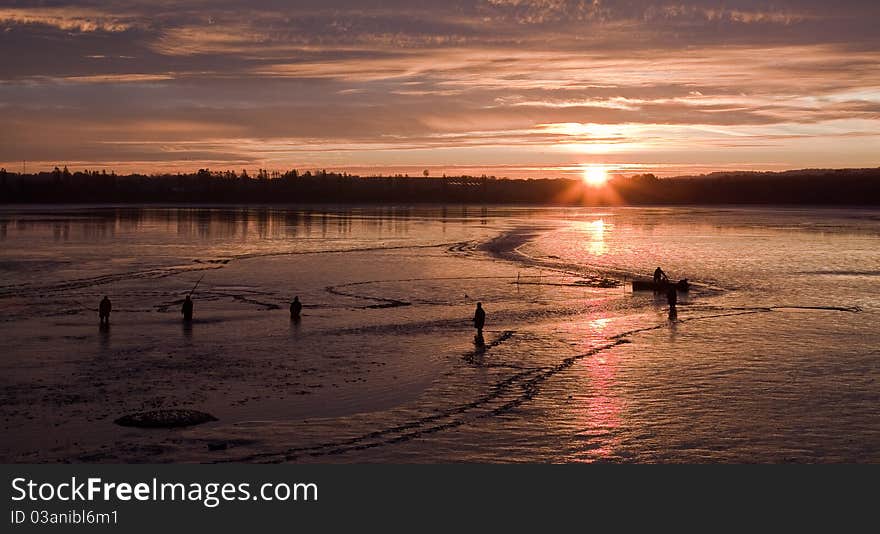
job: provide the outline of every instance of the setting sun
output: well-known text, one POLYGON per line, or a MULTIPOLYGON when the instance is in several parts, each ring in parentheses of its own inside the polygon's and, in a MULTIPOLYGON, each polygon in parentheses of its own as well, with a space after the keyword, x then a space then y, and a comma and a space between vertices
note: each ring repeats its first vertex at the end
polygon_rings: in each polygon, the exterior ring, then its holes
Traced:
POLYGON ((606 184, 609 178, 606 169, 602 167, 586 167, 583 172, 583 179, 586 184, 593 187, 600 187, 606 184))

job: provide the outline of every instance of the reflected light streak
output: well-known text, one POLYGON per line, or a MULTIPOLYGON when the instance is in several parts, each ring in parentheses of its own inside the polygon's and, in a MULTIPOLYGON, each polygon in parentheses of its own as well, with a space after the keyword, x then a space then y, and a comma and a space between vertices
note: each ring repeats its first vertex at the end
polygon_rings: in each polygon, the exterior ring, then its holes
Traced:
POLYGON ((581 229, 589 236, 589 241, 585 247, 588 253, 593 256, 601 256, 607 253, 608 249, 605 240, 606 224, 603 218, 597 220, 581 224, 581 229))
MULTIPOLYGON (((607 458, 613 455, 620 441, 617 432, 622 425, 623 400, 615 392, 618 356, 612 352, 601 352, 590 358, 584 360, 588 389, 580 398, 581 405, 577 407, 575 411, 582 434, 586 435, 595 446, 583 452, 586 460, 593 460, 607 458)), ((605 329, 611 322, 611 318, 599 316, 588 321, 590 338, 594 339, 596 334, 605 329)))

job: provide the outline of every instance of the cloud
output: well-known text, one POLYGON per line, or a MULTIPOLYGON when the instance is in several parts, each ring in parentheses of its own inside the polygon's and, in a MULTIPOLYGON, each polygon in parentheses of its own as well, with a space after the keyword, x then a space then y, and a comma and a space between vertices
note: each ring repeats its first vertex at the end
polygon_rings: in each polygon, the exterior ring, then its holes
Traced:
POLYGON ((460 160, 497 169, 576 166, 578 159, 608 158, 621 165, 688 163, 687 158, 724 166, 759 161, 797 166, 817 156, 861 166, 879 163, 867 146, 880 140, 880 40, 874 27, 880 7, 874 2, 801 0, 757 1, 648 1, 478 0, 441 3, 418 0, 363 1, 189 0, 179 1, 110 0, 54 3, 48 7, 0 7, 0 45, 6 54, 0 68, 0 106, 9 125, 0 138, 0 161, 105 160, 130 166, 147 161, 172 167, 201 162, 290 166, 334 163, 355 168, 404 161, 417 165, 460 160))
POLYGON ((0 8, 0 26, 27 25, 44 25, 71 32, 123 32, 132 28, 135 24, 134 17, 119 16, 103 12, 96 9, 69 7, 61 7, 57 8, 0 8))

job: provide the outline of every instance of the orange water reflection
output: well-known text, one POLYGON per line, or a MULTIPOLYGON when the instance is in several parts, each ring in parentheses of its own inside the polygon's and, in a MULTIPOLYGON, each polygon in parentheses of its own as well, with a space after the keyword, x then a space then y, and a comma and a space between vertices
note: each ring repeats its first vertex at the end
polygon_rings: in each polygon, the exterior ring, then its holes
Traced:
POLYGON ((593 221, 579 224, 580 230, 588 236, 589 240, 585 246, 588 253, 593 256, 601 256, 607 253, 608 250, 605 239, 606 225, 604 219, 598 219, 593 221))
MULTIPOLYGON (((616 377, 618 369, 618 355, 613 351, 603 351, 581 361, 578 369, 586 379, 586 391, 578 397, 575 409, 575 422, 580 434, 590 445, 588 449, 578 454, 576 460, 591 461, 606 459, 612 456, 620 441, 618 432, 622 423, 623 400, 616 393, 616 377)), ((587 323, 590 336, 589 345, 594 347, 600 340, 605 339, 604 332, 613 321, 608 317, 597 317, 587 323)))

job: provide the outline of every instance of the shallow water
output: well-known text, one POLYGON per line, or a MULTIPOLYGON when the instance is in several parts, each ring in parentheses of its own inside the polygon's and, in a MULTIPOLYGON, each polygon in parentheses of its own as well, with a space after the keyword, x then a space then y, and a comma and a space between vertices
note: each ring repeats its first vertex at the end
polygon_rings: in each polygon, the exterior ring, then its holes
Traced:
POLYGON ((5 347, 0 362, 0 458, 6 461, 136 462, 140 461, 501 462, 879 461, 880 457, 880 327, 880 211, 757 208, 553 209, 456 207, 442 208, 100 208, 54 207, 0 208, 0 331, 5 347), (121 415, 156 408, 193 408, 214 414, 218 422, 172 430, 123 428, 112 422, 121 415), (665 298, 629 291, 628 281, 659 266, 696 286, 679 300, 678 321, 668 321, 665 298), (484 345, 475 344, 470 321, 475 301, 483 301, 488 315, 484 345), (105 293, 114 301, 111 327, 98 329, 97 303, 105 293), (196 283, 194 323, 182 325, 179 304, 196 283), (305 304, 302 321, 291 322, 286 308, 294 294, 305 304))

